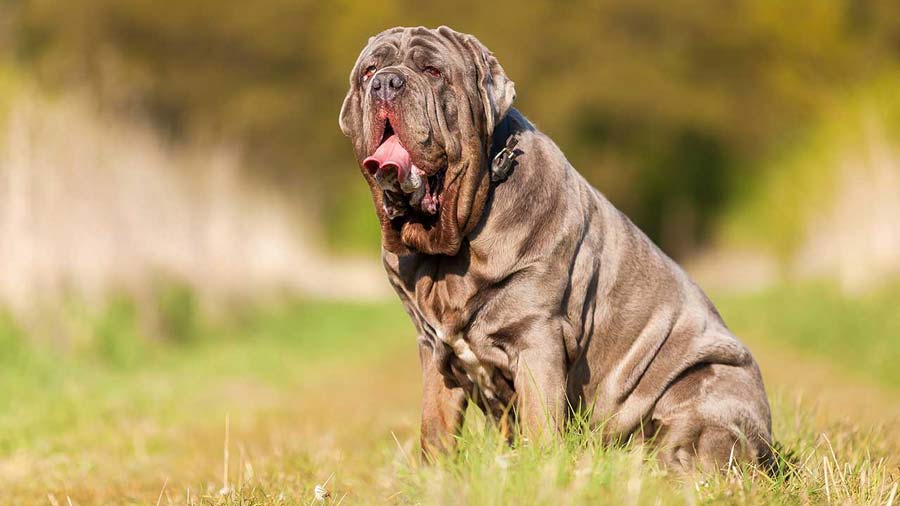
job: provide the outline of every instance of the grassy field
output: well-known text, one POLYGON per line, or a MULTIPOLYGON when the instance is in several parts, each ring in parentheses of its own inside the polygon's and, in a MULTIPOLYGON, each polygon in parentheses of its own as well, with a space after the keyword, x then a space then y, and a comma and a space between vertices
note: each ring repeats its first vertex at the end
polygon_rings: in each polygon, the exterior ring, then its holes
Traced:
POLYGON ((7 317, 0 322, 0 505, 179 504, 718 504, 897 503, 900 455, 900 377, 894 364, 900 359, 900 321, 894 308, 900 299, 897 289, 850 300, 823 286, 775 289, 755 295, 713 294, 725 317, 759 357, 773 402, 775 433, 782 456, 782 470, 773 477, 749 468, 719 476, 681 477, 666 475, 640 447, 603 447, 589 429, 576 423, 555 445, 505 444, 478 412, 471 412, 457 454, 433 466, 421 466, 417 458, 419 371, 411 327, 398 303, 357 304, 298 301, 227 311, 227 317, 204 318, 184 300, 165 318, 168 339, 140 337, 137 313, 127 300, 80 320, 75 338, 65 346, 18 331, 7 317), (316 499, 316 485, 328 493, 321 502, 316 499))

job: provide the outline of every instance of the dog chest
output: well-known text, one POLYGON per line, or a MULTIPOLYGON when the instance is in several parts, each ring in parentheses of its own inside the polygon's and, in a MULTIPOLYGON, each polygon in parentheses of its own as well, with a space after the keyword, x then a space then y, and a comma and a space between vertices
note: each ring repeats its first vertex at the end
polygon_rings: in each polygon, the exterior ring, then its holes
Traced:
MULTIPOLYGON (((478 331, 472 336, 469 307, 458 305, 471 297, 471 284, 456 276, 443 277, 436 274, 421 276, 422 272, 429 271, 420 264, 404 266, 399 258, 387 256, 385 266, 393 286, 418 330, 420 346, 432 355, 437 371, 453 384, 463 387, 471 397, 493 412, 502 413, 509 405, 514 395, 510 365, 510 357, 487 336, 478 331), (414 281, 412 276, 402 276, 400 271, 417 274, 414 281), (448 304, 448 297, 456 301, 452 304, 448 304)), ((453 270, 445 265, 445 270, 453 270)))
POLYGON ((477 356, 472 347, 464 338, 461 332, 447 336, 440 329, 436 329, 436 336, 438 340, 449 348, 460 365, 469 381, 473 383, 487 400, 492 401, 496 399, 496 389, 492 379, 494 371, 492 365, 482 360, 477 356))

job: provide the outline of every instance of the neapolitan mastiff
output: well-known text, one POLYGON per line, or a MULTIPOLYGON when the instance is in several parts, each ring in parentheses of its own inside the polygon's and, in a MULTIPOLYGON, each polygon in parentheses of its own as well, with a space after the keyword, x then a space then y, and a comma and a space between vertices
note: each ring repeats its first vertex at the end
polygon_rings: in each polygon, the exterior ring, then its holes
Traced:
POLYGON ((663 463, 676 469, 721 467, 735 461, 766 463, 771 458, 770 413, 759 369, 747 348, 729 331, 712 303, 688 276, 572 167, 558 147, 514 108, 515 87, 493 55, 474 37, 443 27, 437 29, 397 27, 371 38, 354 65, 339 120, 341 131, 351 138, 361 170, 369 186, 381 227, 383 262, 390 280, 416 327, 423 378, 422 445, 425 455, 451 447, 468 402, 474 401, 496 419, 516 420, 532 438, 560 429, 574 409, 585 409, 609 440, 653 437, 663 463))

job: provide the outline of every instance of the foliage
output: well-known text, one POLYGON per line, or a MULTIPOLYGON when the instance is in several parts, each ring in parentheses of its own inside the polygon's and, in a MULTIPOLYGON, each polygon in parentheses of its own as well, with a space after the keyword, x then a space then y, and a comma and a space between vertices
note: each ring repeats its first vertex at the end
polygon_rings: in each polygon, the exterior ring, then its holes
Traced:
POLYGON ((900 73, 891 72, 872 80, 828 104, 821 112, 815 126, 783 142, 760 164, 762 168, 756 178, 749 180, 738 190, 722 214, 720 239, 725 243, 766 249, 786 260, 806 238, 810 222, 817 214, 831 213, 835 196, 841 192, 842 178, 872 176, 864 172, 880 169, 879 164, 894 164, 886 169, 896 172, 899 166, 896 140, 900 138, 900 97, 896 92, 900 82, 900 73))
POLYGON ((346 237, 355 233, 357 218, 327 211, 346 205, 358 216, 370 215, 369 203, 347 198, 360 184, 346 143, 335 126, 350 67, 367 37, 391 25, 448 25, 477 35, 495 52, 518 87, 518 106, 561 144, 574 164, 670 251, 681 254, 701 242, 727 198, 753 174, 750 168, 769 147, 805 123, 828 97, 897 65, 900 54, 900 6, 892 0, 717 1, 575 0, 564 4, 541 2, 463 2, 456 7, 399 0, 378 3, 263 0, 248 8, 245 3, 204 0, 178 1, 43 0, 11 3, 13 34, 8 42, 19 61, 51 85, 87 84, 107 108, 150 114, 171 137, 231 138, 246 146, 256 167, 267 167, 270 177, 301 190, 306 206, 346 237))

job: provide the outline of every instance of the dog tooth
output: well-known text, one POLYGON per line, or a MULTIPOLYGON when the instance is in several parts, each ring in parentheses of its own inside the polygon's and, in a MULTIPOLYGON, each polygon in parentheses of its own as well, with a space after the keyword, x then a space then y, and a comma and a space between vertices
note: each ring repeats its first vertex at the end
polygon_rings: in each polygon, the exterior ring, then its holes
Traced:
POLYGON ((408 176, 401 185, 401 189, 408 195, 410 204, 415 206, 419 205, 427 190, 427 180, 423 177, 424 173, 414 165, 408 176))
POLYGON ((423 183, 423 172, 413 165, 412 169, 406 179, 401 184, 401 188, 403 192, 409 194, 414 193, 422 187, 423 183))
POLYGON ((425 186, 420 186, 415 192, 410 195, 410 201, 409 199, 411 205, 419 205, 425 195, 425 186))

